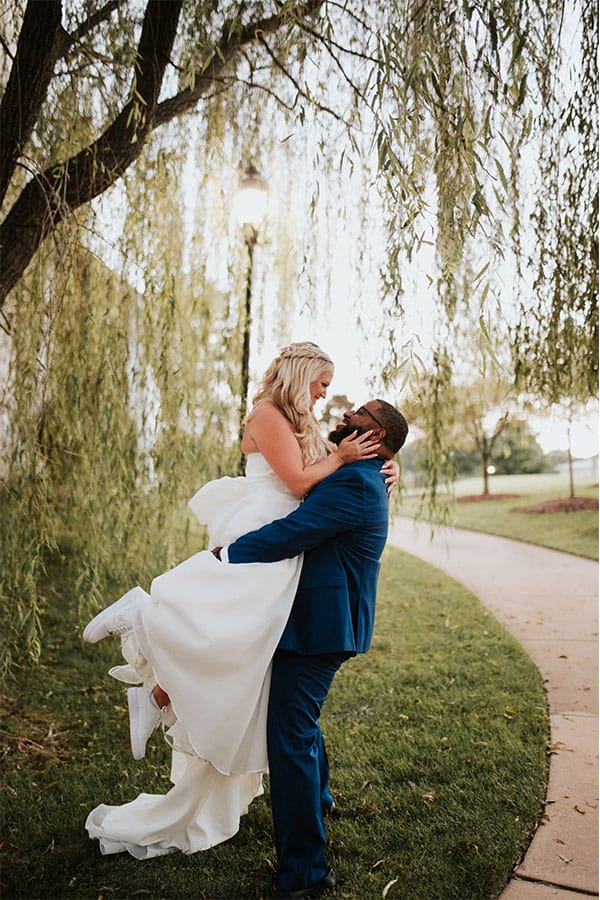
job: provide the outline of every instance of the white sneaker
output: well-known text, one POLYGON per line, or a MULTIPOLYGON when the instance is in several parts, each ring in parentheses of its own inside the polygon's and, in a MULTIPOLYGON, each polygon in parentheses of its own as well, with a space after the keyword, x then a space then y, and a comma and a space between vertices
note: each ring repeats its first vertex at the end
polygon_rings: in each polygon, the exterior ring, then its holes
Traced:
POLYGON ((132 615, 144 593, 138 585, 112 604, 100 612, 88 623, 83 632, 83 639, 88 642, 95 643, 109 635, 117 636, 125 634, 133 630, 133 622, 132 615))
POLYGON ((147 740, 160 723, 164 713, 158 706, 150 688, 142 687, 128 689, 127 694, 130 723, 130 736, 133 758, 137 760, 144 758, 147 740))

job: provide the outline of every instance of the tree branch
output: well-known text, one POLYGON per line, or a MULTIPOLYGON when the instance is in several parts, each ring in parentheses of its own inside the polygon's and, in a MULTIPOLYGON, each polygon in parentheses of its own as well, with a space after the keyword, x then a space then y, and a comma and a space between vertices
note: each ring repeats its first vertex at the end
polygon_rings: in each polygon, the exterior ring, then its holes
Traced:
MULTIPOLYGON (((200 99, 206 96, 210 89, 214 80, 218 79, 223 71, 234 57, 244 46, 259 39, 261 35, 274 33, 289 21, 289 13, 280 12, 272 16, 256 21, 238 30, 225 27, 221 38, 208 64, 202 69, 197 71, 193 87, 188 87, 159 104, 156 113, 154 127, 162 125, 176 117, 192 110, 200 99)), ((314 15, 322 4, 323 0, 311 0, 300 4, 294 9, 294 19, 299 22, 314 15)))
POLYGON ((176 34, 182 0, 148 0, 135 61, 129 99, 115 120, 95 142, 61 165, 55 165, 33 178, 26 186, 0 228, 0 244, 3 258, 0 270, 0 305, 19 278, 42 241, 73 210, 92 199, 114 183, 140 154, 145 140, 150 133, 164 74, 176 34))
POLYGON ((328 51, 330 47, 335 48, 346 54, 377 65, 380 64, 381 60, 363 52, 354 50, 339 43, 331 38, 326 38, 319 32, 303 23, 299 23, 299 27, 305 32, 320 42, 328 51))
POLYGON ((6 41, 2 35, 0 35, 0 44, 8 58, 14 61, 14 57, 10 50, 10 49, 6 41))
POLYGON ((110 14, 119 6, 119 0, 109 0, 103 7, 95 12, 86 19, 77 27, 73 33, 70 33, 61 26, 59 36, 57 51, 57 60, 65 57, 73 45, 78 43, 99 24, 109 18, 110 14))
POLYGON ((79 26, 70 36, 72 42, 78 41, 92 30, 99 24, 109 18, 110 14, 119 7, 119 0, 108 0, 105 5, 91 15, 85 20, 79 26))
POLYGON ((288 112, 293 113, 294 107, 287 103, 273 90, 267 86, 259 82, 240 78, 234 75, 223 75, 218 78, 214 79, 213 88, 216 83, 222 85, 221 89, 204 95, 204 99, 209 99, 230 89, 230 87, 237 84, 254 91, 262 91, 272 98, 275 102, 288 112))
MULTIPOLYGON (((323 36, 313 29, 311 29, 306 26, 302 25, 302 29, 316 39, 324 48, 336 65, 343 78, 354 92, 358 95, 368 108, 372 110, 372 106, 359 88, 351 79, 348 75, 343 65, 331 48, 334 46, 347 53, 352 53, 353 51, 344 48, 340 45, 332 41, 327 41, 323 36)), ((379 61, 363 54, 355 53, 353 54, 359 57, 372 62, 378 63, 379 61)))
POLYGON ((328 0, 328 6, 338 8, 343 14, 348 16, 352 19, 366 31, 373 36, 378 37, 378 32, 370 27, 365 20, 361 19, 357 14, 351 11, 348 7, 347 0, 343 3, 334 2, 334 0, 328 0))
POLYGON ((0 108, 0 207, 3 201, 22 149, 30 135, 46 95, 56 60, 56 40, 61 27, 61 0, 29 0, 25 12, 16 51, 7 86, 0 108))
POLYGON ((285 75, 295 88, 298 94, 304 98, 307 102, 315 105, 318 109, 331 115, 336 119, 347 124, 340 115, 330 108, 324 106, 315 100, 308 96, 306 92, 288 71, 269 46, 265 39, 259 33, 258 40, 265 49, 277 68, 285 75))
POLYGON ((495 442, 500 435, 505 429, 508 425, 510 421, 510 413, 506 412, 499 420, 494 431, 490 439, 490 446, 492 447, 495 442))

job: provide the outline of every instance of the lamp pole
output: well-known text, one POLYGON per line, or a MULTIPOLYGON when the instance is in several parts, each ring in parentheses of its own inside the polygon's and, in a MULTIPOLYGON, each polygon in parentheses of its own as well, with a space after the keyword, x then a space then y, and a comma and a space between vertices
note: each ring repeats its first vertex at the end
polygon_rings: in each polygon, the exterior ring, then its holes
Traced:
MULTIPOLYGON (((239 438, 240 444, 243 436, 247 406, 249 379, 249 368, 250 340, 252 317, 252 289, 253 255, 258 235, 257 227, 245 223, 244 229, 247 252, 247 267, 244 314, 241 371, 241 383, 239 425, 239 438)), ((243 474, 244 466, 244 455, 241 453, 240 464, 240 474, 243 474)))
MULTIPOLYGON (((245 424, 248 397, 250 344, 252 315, 252 294, 253 256, 258 237, 258 228, 264 217, 267 200, 267 183, 254 166, 249 166, 242 178, 235 199, 236 216, 243 229, 247 253, 247 263, 245 297, 243 310, 242 335, 241 384, 239 418, 239 440, 241 444, 245 424)), ((245 469, 245 457, 240 451, 239 474, 243 476, 245 469)))

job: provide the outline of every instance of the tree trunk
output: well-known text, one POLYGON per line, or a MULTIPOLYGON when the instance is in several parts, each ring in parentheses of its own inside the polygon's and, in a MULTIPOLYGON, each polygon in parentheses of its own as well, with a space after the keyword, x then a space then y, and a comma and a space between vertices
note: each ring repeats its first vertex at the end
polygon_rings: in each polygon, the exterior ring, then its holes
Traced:
POLYGON ((46 95, 49 83, 53 75, 61 30, 61 0, 29 0, 24 15, 14 61, 0 108, 0 207, 3 202, 11 178, 24 146, 30 135, 46 95))
POLYGON ((489 475, 488 471, 489 455, 487 444, 485 441, 482 448, 482 463, 483 485, 483 491, 484 495, 489 494, 489 475))
POLYGON ((574 480, 573 465, 573 461, 571 445, 571 427, 569 422, 567 430, 568 442, 568 465, 569 475, 570 497, 572 500, 575 496, 574 480))

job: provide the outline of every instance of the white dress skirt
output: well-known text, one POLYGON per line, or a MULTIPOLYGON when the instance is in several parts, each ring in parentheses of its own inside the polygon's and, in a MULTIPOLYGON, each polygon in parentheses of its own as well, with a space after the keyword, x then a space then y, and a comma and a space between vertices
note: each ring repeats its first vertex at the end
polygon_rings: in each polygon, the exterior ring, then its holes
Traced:
MULTIPOLYGON (((196 554, 152 581, 150 596, 138 587, 139 600, 134 633, 123 638, 122 649, 128 665, 111 668, 112 675, 129 683, 159 684, 171 697, 169 728, 165 735, 172 745, 171 788, 165 795, 142 794, 120 807, 102 804, 91 811, 85 824, 90 837, 99 840, 102 854, 126 851, 143 860, 177 850, 190 854, 214 846, 238 832, 240 817, 254 798, 262 793, 262 774, 267 771, 266 725, 271 659, 287 621, 299 579, 302 556, 269 564, 222 564, 207 550, 196 554)), ((260 453, 248 455, 246 477, 221 479, 206 484, 188 503, 200 522, 209 526, 209 546, 226 545, 247 532, 290 513, 299 501, 282 485, 260 453)))

